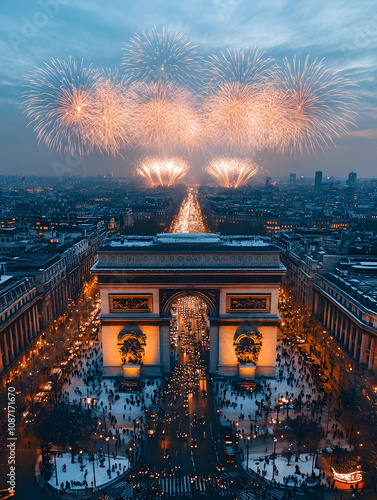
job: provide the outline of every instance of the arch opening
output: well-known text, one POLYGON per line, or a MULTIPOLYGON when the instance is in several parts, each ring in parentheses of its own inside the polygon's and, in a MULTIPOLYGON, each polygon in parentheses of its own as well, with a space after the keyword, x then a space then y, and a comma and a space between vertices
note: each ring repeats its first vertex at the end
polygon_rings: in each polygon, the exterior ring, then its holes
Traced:
POLYGON ((179 365, 187 367, 190 374, 189 380, 187 381, 189 393, 199 389, 201 377, 207 370, 209 363, 210 335, 209 306, 202 298, 194 294, 186 295, 179 297, 171 304, 170 337, 170 349, 171 363, 172 367, 179 365))
POLYGON ((168 294, 168 297, 161 299, 161 316, 165 318, 167 317, 171 317, 172 312, 172 308, 174 304, 178 299, 183 298, 187 296, 195 296, 202 300, 203 302, 207 304, 208 312, 208 317, 217 317, 219 304, 218 305, 219 299, 216 294, 213 290, 192 290, 185 289, 173 292, 168 294))

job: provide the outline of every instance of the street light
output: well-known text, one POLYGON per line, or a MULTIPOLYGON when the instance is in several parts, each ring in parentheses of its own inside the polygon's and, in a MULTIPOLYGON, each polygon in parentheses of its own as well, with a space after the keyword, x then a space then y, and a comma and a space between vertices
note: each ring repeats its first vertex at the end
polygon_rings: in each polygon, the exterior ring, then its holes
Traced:
POLYGON ((113 440, 115 440, 115 456, 114 458, 118 457, 117 456, 117 449, 118 441, 116 436, 113 436, 113 440))
POLYGON ((111 473, 110 458, 109 441, 109 437, 106 437, 107 446, 108 450, 108 458, 109 470, 108 468, 109 472, 109 477, 111 480, 111 473))
POLYGON ((247 435, 247 443, 246 441, 247 449, 247 471, 249 468, 249 449, 250 439, 250 435, 247 435))
POLYGON ((92 461, 93 471, 93 480, 94 488, 96 488, 96 484, 95 467, 95 462, 94 451, 90 452, 90 461, 92 461))
POLYGON ((273 471, 272 480, 274 480, 275 472, 275 458, 276 446, 277 438, 274 437, 273 439, 274 443, 273 460, 273 471))
POLYGON ((106 434, 106 420, 105 409, 103 406, 103 410, 104 426, 104 430, 106 434))

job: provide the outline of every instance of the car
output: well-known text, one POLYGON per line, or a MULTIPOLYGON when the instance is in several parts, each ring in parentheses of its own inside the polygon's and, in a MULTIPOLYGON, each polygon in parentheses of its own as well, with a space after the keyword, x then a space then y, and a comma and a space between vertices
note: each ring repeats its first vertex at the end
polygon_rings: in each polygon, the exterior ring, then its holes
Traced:
POLYGON ((225 459, 227 463, 234 463, 234 453, 233 446, 231 445, 225 445, 224 447, 224 451, 225 459))
POLYGON ((296 343, 299 344, 305 344, 306 342, 306 341, 303 337, 297 336, 295 340, 296 343))
POLYGON ((195 437, 191 439, 191 448, 196 448, 198 447, 197 443, 197 439, 195 437))
POLYGON ((152 421, 156 421, 158 416, 158 412, 159 408, 158 405, 150 405, 147 412, 150 420, 152 421))
POLYGON ((156 422, 151 422, 148 427, 148 436, 151 437, 155 437, 157 428, 157 426, 156 422))

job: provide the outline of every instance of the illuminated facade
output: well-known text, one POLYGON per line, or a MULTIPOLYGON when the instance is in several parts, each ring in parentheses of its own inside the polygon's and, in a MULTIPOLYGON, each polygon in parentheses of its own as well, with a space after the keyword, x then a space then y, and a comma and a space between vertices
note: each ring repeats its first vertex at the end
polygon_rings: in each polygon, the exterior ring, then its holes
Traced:
POLYGON ((127 376, 140 370, 140 376, 157 376, 170 371, 170 331, 171 307, 178 298, 194 294, 208 305, 210 326, 210 372, 223 376, 240 376, 247 379, 256 376, 275 376, 276 338, 279 319, 278 310, 278 296, 281 280, 286 270, 280 261, 279 251, 267 240, 244 236, 225 236, 209 233, 169 234, 153 236, 128 236, 105 240, 99 252, 99 258, 92 270, 97 275, 100 288, 102 308, 101 315, 104 371, 107 376, 127 376), (134 344, 133 362, 125 362, 125 354, 120 351, 119 343, 122 338, 131 338, 134 344))
POLYGON ((333 474, 334 480, 342 483, 349 484, 355 484, 361 482, 363 479, 362 472, 358 468, 349 466, 347 467, 338 466, 336 467, 331 467, 333 474))

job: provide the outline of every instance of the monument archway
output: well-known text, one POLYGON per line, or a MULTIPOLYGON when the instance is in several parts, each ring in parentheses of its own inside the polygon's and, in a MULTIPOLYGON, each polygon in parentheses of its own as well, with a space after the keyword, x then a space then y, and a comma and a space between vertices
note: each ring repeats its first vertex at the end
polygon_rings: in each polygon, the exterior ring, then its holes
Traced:
POLYGON ((247 236, 223 236, 211 233, 199 234, 188 233, 182 234, 167 233, 154 236, 130 236, 107 239, 99 251, 99 258, 92 270, 98 277, 101 296, 101 324, 104 372, 106 376, 159 376, 170 371, 170 334, 171 306, 180 298, 191 294, 198 297, 208 305, 210 328, 210 353, 209 372, 220 376, 249 378, 275 375, 276 341, 277 329, 280 318, 278 314, 278 297, 281 279, 286 270, 280 261, 279 250, 271 244, 270 240, 247 236), (121 353, 119 345, 119 335, 129 325, 137 325, 139 335, 130 336, 121 353), (137 355, 128 354, 127 349, 133 349, 137 355), (242 335, 235 336, 242 328, 242 335))
POLYGON ((161 292, 160 296, 161 300, 161 316, 163 317, 170 316, 172 307, 175 302, 180 298, 192 295, 197 297, 207 304, 209 311, 209 316, 213 317, 217 316, 219 308, 218 299, 218 295, 215 290, 195 290, 190 288, 188 289, 165 291, 161 292))
POLYGON ((210 343, 210 324, 208 315, 209 311, 208 304, 200 297, 194 293, 181 295, 172 303, 171 310, 170 329, 171 365, 177 364, 186 365, 190 360, 203 368, 209 366, 210 343))

